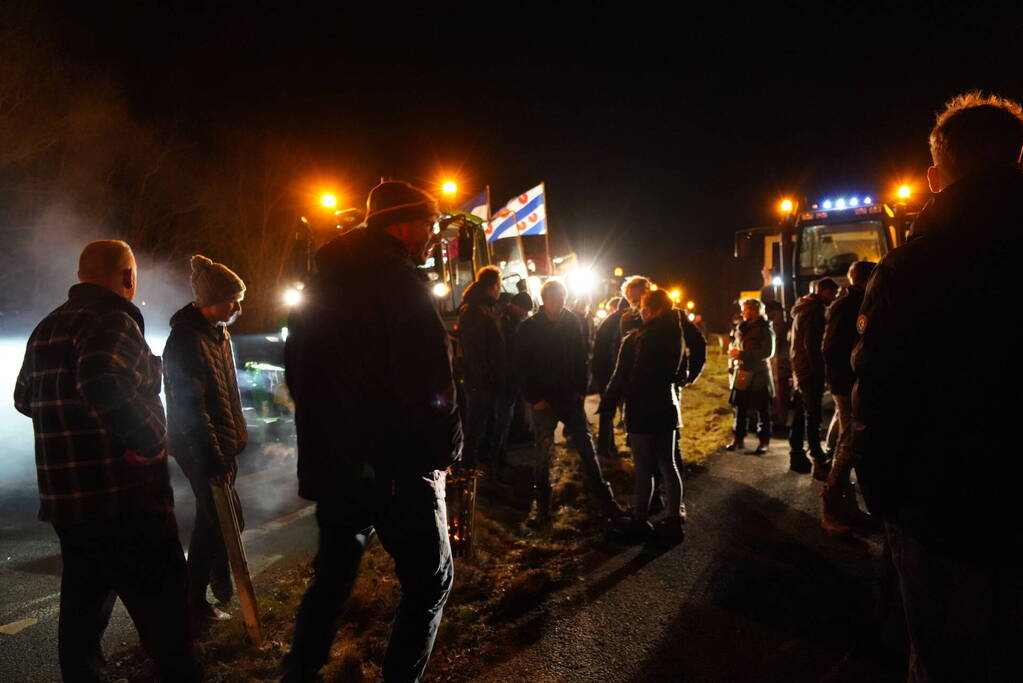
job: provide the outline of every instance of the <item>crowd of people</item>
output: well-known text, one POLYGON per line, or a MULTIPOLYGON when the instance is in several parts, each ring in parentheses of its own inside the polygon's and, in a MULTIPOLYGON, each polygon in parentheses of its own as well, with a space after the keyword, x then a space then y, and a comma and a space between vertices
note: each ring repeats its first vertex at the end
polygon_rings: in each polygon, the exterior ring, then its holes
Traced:
MULTIPOLYGON (((315 503, 320 535, 313 576, 301 602, 282 681, 314 681, 326 661, 364 552, 375 536, 393 558, 402 593, 382 668, 388 681, 417 681, 427 666, 454 576, 444 499, 446 470, 461 458, 500 479, 516 406, 525 405, 533 429, 534 527, 548 527, 555 509, 550 475, 555 429, 560 422, 580 458, 591 503, 599 517, 639 539, 675 544, 685 537, 680 448, 680 390, 700 376, 707 350, 700 330, 644 277, 629 278, 596 331, 566 306, 566 288, 555 278, 544 283, 538 312, 528 292, 502 296, 500 271, 484 267, 463 295, 454 372, 451 341, 419 270, 439 212, 434 197, 403 182, 387 181, 369 193, 365 228, 341 235, 319 250, 304 304, 292 314, 286 352, 287 382, 296 406, 299 494, 315 503), (602 473, 600 458, 616 458, 615 419, 621 408, 634 467, 631 512, 626 515, 602 473), (592 436, 585 401, 592 385, 600 395, 597 441, 592 436)), ((911 650, 909 680, 1020 680, 1013 645, 1023 641, 1023 591, 1013 549, 1022 545, 1012 497, 1020 477, 1019 459, 1004 451, 1017 386, 1010 367, 996 374, 971 362, 949 329, 965 310, 990 321, 1009 303, 1021 221, 1023 113, 1016 103, 970 94, 952 101, 931 132, 933 201, 914 224, 914 239, 877 263, 854 262, 845 291, 827 277, 793 307, 787 346, 776 328, 786 320, 777 303, 746 299, 730 353, 735 421, 729 451, 741 450, 753 419, 759 456, 770 447, 775 351, 781 340, 791 367, 790 469, 821 480, 824 527, 836 533, 884 527, 890 557, 898 572, 911 650), (834 449, 822 445, 822 400, 828 387, 835 402, 834 449), (853 469, 873 517, 859 509, 850 473, 853 469)), ((246 284, 226 266, 197 255, 191 259, 193 298, 176 313, 162 363, 144 339, 145 320, 134 303, 138 266, 128 244, 105 239, 85 246, 68 300, 42 320, 29 339, 15 391, 15 407, 34 421, 41 518, 57 531, 63 564, 57 653, 65 681, 103 681, 101 640, 117 595, 126 606, 162 681, 196 681, 203 677, 192 647, 197 627, 227 616, 207 601, 208 588, 222 603, 232 596, 224 539, 217 531, 213 492, 221 488, 241 510, 233 482, 247 439, 227 327, 240 315, 246 284), (167 457, 176 459, 196 495, 196 520, 187 560, 179 543, 167 457)))

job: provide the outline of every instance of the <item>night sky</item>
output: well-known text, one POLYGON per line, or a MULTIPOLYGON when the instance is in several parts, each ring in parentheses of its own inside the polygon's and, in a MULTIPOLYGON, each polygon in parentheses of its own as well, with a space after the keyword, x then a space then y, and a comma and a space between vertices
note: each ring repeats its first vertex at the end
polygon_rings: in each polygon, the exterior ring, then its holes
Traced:
POLYGON ((902 179, 921 180, 928 161, 926 134, 941 103, 962 90, 980 88, 1023 100, 1023 11, 1018 3, 768 3, 751 12, 735 2, 698 10, 639 3, 590 3, 570 9, 515 3, 409 9, 393 3, 235 3, 133 2, 53 4, 53 27, 68 58, 109 74, 120 83, 137 118, 183 131, 201 149, 216 149, 218 136, 241 127, 315 145, 309 175, 339 189, 349 205, 359 203, 381 174, 433 187, 443 173, 459 176, 466 196, 490 184, 495 205, 544 180, 547 184, 551 232, 557 251, 570 248, 608 270, 615 265, 650 274, 666 284, 680 283, 701 300, 726 302, 739 286, 756 287, 755 273, 735 274, 731 251, 733 231, 770 222, 775 201, 784 193, 815 198, 827 193, 855 192, 881 195, 902 179))

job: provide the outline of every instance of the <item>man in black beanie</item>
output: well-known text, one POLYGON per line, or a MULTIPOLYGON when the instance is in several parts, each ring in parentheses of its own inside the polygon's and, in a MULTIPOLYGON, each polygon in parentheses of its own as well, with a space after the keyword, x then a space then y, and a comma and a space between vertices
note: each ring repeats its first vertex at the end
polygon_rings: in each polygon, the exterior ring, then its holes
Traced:
POLYGON ((312 681, 329 656, 339 614, 352 589, 363 553, 375 534, 392 557, 403 592, 382 666, 385 681, 417 681, 427 665, 454 575, 444 499, 446 469, 462 455, 462 432, 456 403, 448 336, 416 265, 422 262, 439 211, 433 197, 401 181, 377 185, 368 196, 366 227, 335 238, 316 253, 317 273, 307 287, 305 301, 291 314, 286 352, 287 382, 296 406, 299 494, 316 502, 320 536, 314 575, 299 609, 291 652, 286 656, 284 681, 312 681))

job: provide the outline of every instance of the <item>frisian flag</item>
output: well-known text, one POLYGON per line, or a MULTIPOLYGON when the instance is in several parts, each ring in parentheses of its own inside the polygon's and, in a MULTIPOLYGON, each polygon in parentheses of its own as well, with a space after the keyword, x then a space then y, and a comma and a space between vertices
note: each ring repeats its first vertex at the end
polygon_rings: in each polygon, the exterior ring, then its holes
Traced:
POLYGON ((464 212, 486 221, 490 218, 489 213, 489 201, 488 192, 484 191, 464 203, 459 209, 464 212))
POLYGON ((488 224, 486 229, 488 242, 511 237, 538 235, 545 235, 547 230, 545 204, 544 183, 535 187, 510 200, 502 209, 498 210, 488 224))

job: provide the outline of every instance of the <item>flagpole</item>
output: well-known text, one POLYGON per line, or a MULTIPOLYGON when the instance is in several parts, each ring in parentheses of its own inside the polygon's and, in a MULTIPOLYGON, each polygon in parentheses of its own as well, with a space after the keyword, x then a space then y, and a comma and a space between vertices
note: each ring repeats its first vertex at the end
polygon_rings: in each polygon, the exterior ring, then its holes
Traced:
POLYGON ((541 193, 544 198, 545 220, 546 225, 544 234, 545 240, 545 250, 548 262, 547 269, 549 277, 553 276, 553 264, 550 252, 549 240, 550 228, 550 215, 548 197, 546 193, 545 182, 541 181, 541 193))
MULTIPOLYGON (((485 224, 490 224, 491 218, 491 197, 490 186, 486 184, 486 219, 485 224)), ((494 251, 491 242, 487 239, 485 231, 485 242, 488 251, 489 261, 492 265, 494 262, 494 251)))

